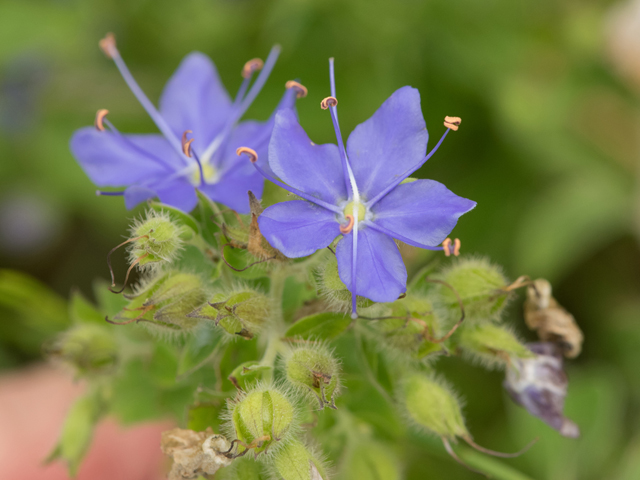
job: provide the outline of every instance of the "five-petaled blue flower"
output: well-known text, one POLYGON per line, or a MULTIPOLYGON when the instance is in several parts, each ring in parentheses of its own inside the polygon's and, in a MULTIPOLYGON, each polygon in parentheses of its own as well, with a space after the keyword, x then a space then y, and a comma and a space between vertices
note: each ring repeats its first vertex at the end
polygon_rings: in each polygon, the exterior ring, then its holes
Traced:
MULTIPOLYGON (((343 237, 337 245, 336 252, 340 278, 352 294, 352 316, 356 316, 356 294, 378 302, 395 301, 406 289, 407 272, 394 239, 425 249, 442 250, 440 245, 455 226, 459 217, 475 207, 475 202, 455 195, 440 183, 432 180, 416 180, 409 183, 402 183, 432 155, 448 133, 449 127, 434 149, 425 156, 428 136, 417 89, 403 87, 392 94, 368 120, 356 127, 344 148, 338 124, 335 94, 323 101, 323 108, 330 107, 338 144, 317 145, 311 142, 291 109, 283 109, 277 113, 269 150, 269 172, 258 163, 253 165, 270 180, 304 199, 284 202, 268 207, 258 219, 260 230, 271 245, 289 257, 303 257, 328 246, 342 233, 343 237)), ((332 74, 332 94, 336 90, 332 74)))
MULTIPOLYGON (((249 213, 248 190, 261 197, 264 179, 245 162, 239 162, 235 154, 236 147, 246 145, 262 153, 266 162, 268 144, 275 119, 275 114, 266 122, 247 121, 238 123, 267 80, 279 53, 278 46, 272 50, 254 84, 248 89, 254 72, 263 66, 260 60, 248 61, 243 72, 244 80, 235 99, 231 100, 220 80, 214 65, 206 55, 196 52, 187 56, 167 84, 161 97, 159 110, 149 101, 133 78, 117 50, 113 36, 109 35, 100 43, 107 56, 113 59, 127 84, 154 121, 162 134, 126 135, 121 133, 104 117, 106 110, 100 111, 96 119, 97 129, 88 127, 78 130, 71 139, 71 150, 92 181, 100 187, 127 187, 121 192, 97 192, 104 195, 124 195, 126 207, 130 208, 147 199, 157 197, 164 203, 188 212, 194 208, 197 202, 196 188, 212 199, 242 213, 249 213)), ((278 108, 293 107, 296 96, 301 95, 304 88, 295 82, 288 82, 286 92, 278 108)))

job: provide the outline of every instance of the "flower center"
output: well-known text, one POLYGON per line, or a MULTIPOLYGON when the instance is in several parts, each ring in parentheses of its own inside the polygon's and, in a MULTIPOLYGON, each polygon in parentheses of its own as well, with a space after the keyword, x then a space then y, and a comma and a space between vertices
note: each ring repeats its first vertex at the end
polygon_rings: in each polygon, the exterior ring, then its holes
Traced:
MULTIPOLYGON (((212 165, 207 162, 202 164, 202 171, 204 175, 204 183, 212 184, 217 182, 218 178, 218 172, 212 165)), ((199 169, 195 169, 191 175, 191 183, 195 186, 199 186, 201 183, 201 175, 199 169)))
POLYGON ((350 215, 355 217, 355 212, 357 212, 357 218, 359 223, 365 219, 366 209, 365 205, 359 202, 354 200, 346 205, 343 213, 345 216, 350 215))

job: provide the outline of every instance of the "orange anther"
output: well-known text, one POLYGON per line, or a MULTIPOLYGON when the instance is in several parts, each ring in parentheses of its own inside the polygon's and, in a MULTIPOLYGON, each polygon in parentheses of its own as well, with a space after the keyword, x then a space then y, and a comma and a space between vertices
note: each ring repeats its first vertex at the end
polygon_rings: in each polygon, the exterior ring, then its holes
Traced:
POLYGON ((187 131, 183 132, 181 143, 183 152, 187 157, 191 157, 191 143, 195 140, 193 139, 187 139, 187 135, 193 133, 191 130, 185 130, 187 131))
POLYGON ((459 117, 452 117, 446 116, 444 122, 444 126, 454 131, 457 131, 461 122, 461 118, 459 117))
POLYGON ((99 46, 106 56, 111 59, 117 54, 116 42, 115 37, 113 33, 107 33, 105 37, 99 41, 99 46))
POLYGON ((109 112, 107 109, 101 109, 97 111, 94 123, 95 128, 100 131, 104 131, 105 129, 103 122, 104 119, 109 112))
POLYGON ((256 151, 250 148, 246 147, 240 147, 236 150, 236 154, 239 156, 243 154, 245 154, 250 157, 249 158, 252 163, 253 163, 257 162, 258 158, 256 151))
POLYGON ((306 97, 308 93, 308 89, 303 85, 298 82, 291 80, 286 82, 285 87, 287 89, 289 89, 294 88, 297 92, 297 98, 302 98, 306 97))
POLYGON ((246 62, 243 68, 241 73, 242 77, 246 79, 251 77, 253 73, 262 69, 265 63, 259 58, 255 58, 246 62))
POLYGON ((321 101, 321 108, 325 110, 330 107, 334 107, 337 106, 338 102, 336 98, 330 96, 325 98, 321 101))
POLYGON ((354 226, 355 220, 353 215, 345 215, 345 218, 348 219, 348 223, 346 226, 340 225, 339 229, 342 234, 347 234, 351 232, 354 226))
POLYGON ((451 251, 451 247, 452 241, 450 238, 446 238, 442 243, 443 251, 444 249, 445 256, 449 257, 453 253, 454 256, 459 256, 461 244, 460 240, 456 238, 453 242, 453 251, 451 251))

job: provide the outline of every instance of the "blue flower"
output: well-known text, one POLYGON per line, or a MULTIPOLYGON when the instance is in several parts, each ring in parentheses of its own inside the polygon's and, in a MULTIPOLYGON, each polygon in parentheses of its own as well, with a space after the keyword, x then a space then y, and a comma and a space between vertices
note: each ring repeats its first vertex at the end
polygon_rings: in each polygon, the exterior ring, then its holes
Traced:
MULTIPOLYGON (((407 272, 394 239, 419 247, 434 250, 443 250, 440 245, 455 226, 459 217, 476 206, 475 202, 457 196, 440 183, 432 180, 418 180, 402 183, 431 157, 451 129, 457 129, 458 119, 447 118, 449 127, 434 149, 425 156, 428 136, 417 89, 402 87, 390 96, 370 119, 355 128, 344 148, 338 124, 335 94, 322 101, 323 109, 329 106, 339 145, 317 145, 310 141, 291 109, 283 109, 277 113, 269 150, 270 173, 257 162, 253 165, 270 180, 304 199, 280 203, 267 208, 258 219, 260 230, 271 245, 289 257, 302 257, 329 246, 338 235, 344 235, 335 248, 340 278, 352 293, 352 316, 356 316, 356 294, 378 302, 395 301, 406 289, 407 272)), ((336 91, 331 67, 332 94, 336 91)), ((450 247, 445 243, 445 252, 450 247)))
MULTIPOLYGON (((258 59, 247 62, 243 71, 244 80, 233 102, 221 82, 214 65, 208 57, 198 52, 192 53, 185 58, 164 89, 157 109, 144 94, 132 76, 117 50, 113 36, 109 34, 100 44, 107 56, 113 59, 128 86, 156 124, 162 134, 121 134, 105 117, 107 110, 100 110, 96 119, 96 128, 86 127, 75 132, 70 143, 73 154, 94 183, 100 187, 126 187, 122 192, 96 192, 105 195, 123 195, 128 209, 149 198, 158 197, 162 202, 186 211, 192 210, 197 202, 196 188, 212 199, 242 213, 249 213, 248 190, 261 197, 264 181, 256 171, 245 163, 236 161, 235 150, 239 145, 247 145, 263 154, 266 163, 268 143, 275 120, 275 114, 266 122, 247 121, 238 123, 265 83, 278 57, 279 48, 275 46, 264 64, 258 59), (262 70, 253 85, 249 88, 254 71, 262 70)), ((288 82, 285 94, 278 108, 294 106, 296 96, 303 94, 303 87, 295 82, 288 82)))

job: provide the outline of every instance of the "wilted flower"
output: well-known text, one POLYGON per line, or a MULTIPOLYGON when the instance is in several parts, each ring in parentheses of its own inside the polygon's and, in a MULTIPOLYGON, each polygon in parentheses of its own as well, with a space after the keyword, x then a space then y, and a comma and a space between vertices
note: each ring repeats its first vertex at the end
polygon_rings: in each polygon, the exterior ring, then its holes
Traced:
POLYGON ((256 169, 270 180, 304 199, 280 203, 267 208, 259 218, 260 230, 273 247, 290 257, 302 257, 329 246, 339 234, 344 235, 336 250, 340 278, 352 293, 352 311, 356 316, 356 294, 378 302, 395 301, 406 289, 407 272, 394 239, 422 248, 437 250, 455 225, 459 216, 473 208, 476 203, 457 196, 440 183, 432 180, 418 180, 401 184, 431 157, 443 140, 450 128, 457 129, 457 119, 449 127, 438 144, 425 157, 428 135, 420 107, 419 91, 410 87, 403 87, 392 94, 369 120, 358 126, 350 136, 345 149, 338 124, 335 96, 322 101, 322 108, 330 108, 338 144, 317 145, 311 142, 291 109, 278 111, 269 150, 269 166, 279 180, 255 162, 256 169))
MULTIPOLYGON (((273 116, 266 122, 247 121, 238 123, 265 83, 278 57, 279 48, 274 46, 254 84, 249 88, 253 73, 262 68, 262 61, 257 59, 247 62, 242 72, 244 80, 235 99, 231 100, 220 80, 214 65, 205 54, 194 52, 187 56, 167 84, 160 99, 160 108, 156 109, 135 81, 121 57, 111 34, 101 41, 101 46, 107 56, 113 59, 127 84, 163 134, 123 135, 105 118, 107 110, 100 110, 96 118, 96 128, 82 128, 75 133, 71 141, 71 150, 94 183, 101 187, 127 187, 121 192, 97 192, 104 195, 124 195, 126 207, 130 208, 147 199, 157 197, 163 202, 186 211, 192 210, 197 202, 196 188, 212 199, 242 213, 250 212, 246 192, 250 190, 260 197, 263 189, 263 178, 249 166, 237 161, 234 150, 241 145, 247 145, 265 155, 274 122, 273 116)), ((279 107, 293 107, 296 95, 303 94, 304 87, 290 81, 279 107)))
POLYGON ((539 418, 566 437, 577 438, 580 434, 578 425, 563 416, 564 403, 567 392, 568 380, 563 368, 562 352, 558 346, 552 343, 531 343, 526 345, 536 355, 532 358, 513 358, 511 365, 507 372, 504 386, 514 401, 524 407, 530 413, 539 418))

